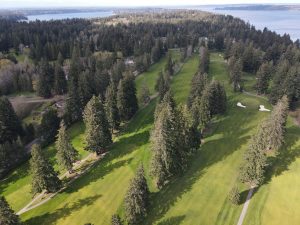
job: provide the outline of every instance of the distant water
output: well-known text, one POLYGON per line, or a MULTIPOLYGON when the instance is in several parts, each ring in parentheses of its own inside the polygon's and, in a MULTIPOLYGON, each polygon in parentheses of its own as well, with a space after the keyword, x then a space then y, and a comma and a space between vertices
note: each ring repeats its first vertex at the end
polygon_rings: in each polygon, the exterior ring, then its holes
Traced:
POLYGON ((111 11, 100 11, 98 12, 83 12, 69 13, 51 14, 32 15, 27 16, 29 22, 30 21, 34 21, 39 20, 44 21, 55 20, 68 19, 79 18, 86 19, 95 18, 99 18, 106 17, 114 15, 115 14, 111 11))
POLYGON ((261 11, 237 10, 215 10, 213 6, 203 7, 196 8, 202 10, 220 14, 231 15, 235 17, 238 17, 253 25, 258 29, 263 30, 266 26, 270 30, 282 35, 286 33, 290 35, 291 39, 295 41, 295 40, 300 39, 300 11, 295 10, 291 10, 261 11))

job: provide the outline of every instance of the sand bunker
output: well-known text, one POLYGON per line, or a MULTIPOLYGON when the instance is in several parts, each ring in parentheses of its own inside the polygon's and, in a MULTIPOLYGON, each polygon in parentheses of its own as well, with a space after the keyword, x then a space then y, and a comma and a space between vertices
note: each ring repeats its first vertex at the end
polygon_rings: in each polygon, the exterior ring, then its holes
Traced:
POLYGON ((272 110, 266 109, 264 105, 260 105, 259 108, 260 106, 259 111, 267 111, 268 112, 272 110))
POLYGON ((243 103, 238 102, 237 105, 239 107, 245 108, 247 107, 241 104, 243 103))

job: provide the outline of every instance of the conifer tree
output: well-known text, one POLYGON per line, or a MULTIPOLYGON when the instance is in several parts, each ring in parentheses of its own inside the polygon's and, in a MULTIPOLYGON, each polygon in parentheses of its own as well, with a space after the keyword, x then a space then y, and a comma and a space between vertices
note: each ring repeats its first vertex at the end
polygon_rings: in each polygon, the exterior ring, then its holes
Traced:
POLYGON ((4 197, 2 196, 0 196, 0 224, 3 225, 17 225, 21 224, 19 218, 10 207, 8 203, 4 197))
POLYGON ((113 82, 108 87, 106 91, 105 100, 105 108, 108 121, 111 129, 114 130, 118 130, 120 125, 120 118, 118 109, 117 104, 117 97, 113 82))
POLYGON ((72 56, 70 61, 70 65, 69 74, 68 73, 69 80, 73 80, 73 81, 77 86, 78 79, 81 72, 82 68, 80 60, 80 49, 78 45, 74 45, 72 52, 72 56))
POLYGON ((206 88, 204 91, 200 101, 199 110, 200 126, 201 126, 203 130, 209 122, 211 118, 210 103, 210 93, 209 88, 206 88))
POLYGON ((94 84, 89 71, 83 71, 85 72, 81 73, 78 79, 78 87, 77 89, 81 103, 82 106, 85 106, 89 100, 90 100, 93 95, 93 86, 94 84))
POLYGON ((47 61, 43 59, 40 63, 39 66, 39 74, 37 82, 36 90, 38 95, 42 97, 47 98, 51 97, 51 94, 54 77, 53 76, 52 69, 48 62, 49 61, 47 61))
POLYGON ((266 62, 262 64, 257 72, 256 77, 257 77, 256 88, 258 94, 265 94, 267 91, 269 86, 269 82, 272 74, 272 66, 273 68, 272 62, 266 62))
POLYGON ((82 107, 81 103, 77 90, 77 88, 72 78, 69 82, 68 87, 68 95, 66 101, 65 113, 64 114, 64 119, 67 125, 69 125, 75 122, 80 120, 82 117, 82 107))
POLYGON ((66 79, 65 74, 60 64, 57 62, 55 66, 54 77, 54 90, 55 94, 60 95, 65 94, 67 91, 67 83, 66 79))
POLYGON ((173 66, 172 54, 169 52, 167 56, 167 62, 165 67, 165 71, 171 76, 175 75, 174 74, 174 67, 173 69, 174 64, 173 66))
POLYGON ((209 71, 209 63, 210 61, 209 52, 207 48, 203 46, 201 46, 199 50, 200 55, 200 59, 199 68, 200 73, 208 73, 209 71))
POLYGON ((233 89, 236 93, 236 91, 241 91, 242 89, 242 62, 239 58, 239 60, 235 60, 237 59, 233 57, 231 59, 230 57, 230 62, 232 65, 230 67, 230 83, 233 84, 233 89))
POLYGON ((126 75, 120 82, 118 87, 117 98, 117 104, 119 111, 119 112, 121 119, 127 121, 131 119, 137 111, 138 109, 138 104, 136 94, 136 89, 134 80, 133 76, 129 75, 126 75))
POLYGON ((59 66, 63 66, 64 62, 64 58, 62 54, 61 53, 60 51, 57 57, 57 62, 59 66))
POLYGON ((59 127, 60 121, 60 119, 57 114, 57 110, 52 108, 51 108, 47 111, 43 113, 41 121, 39 128, 39 134, 40 140, 43 146, 45 146, 49 144, 54 141, 59 127))
POLYGON ((56 156, 58 163, 62 168, 68 170, 70 174, 72 171, 73 163, 77 160, 78 156, 78 154, 77 150, 73 147, 71 143, 63 121, 62 121, 60 125, 60 128, 58 132, 57 139, 55 144, 56 148, 57 151, 56 156))
POLYGON ((163 74, 162 70, 161 72, 160 70, 159 76, 156 82, 155 89, 157 91, 158 91, 160 101, 162 101, 166 93, 169 91, 170 87, 170 78, 169 74, 163 74))
POLYGON ((103 105, 101 101, 98 97, 93 96, 86 106, 83 115, 84 121, 86 128, 85 134, 86 150, 94 152, 98 154, 105 152, 106 148, 112 143, 112 139, 109 125, 103 105))
POLYGON ((0 144, 2 144, 8 141, 11 142, 17 139, 18 137, 19 136, 23 134, 23 129, 21 123, 21 122, 17 116, 9 100, 5 97, 0 97, 0 144))
POLYGON ((118 215, 114 214, 112 217, 111 221, 111 225, 123 225, 123 223, 121 221, 120 217, 118 215))
POLYGON ((62 184, 52 166, 50 163, 43 154, 42 150, 40 146, 40 145, 35 144, 34 146, 33 144, 31 151, 30 168, 32 176, 32 194, 34 195, 41 192, 45 190, 48 192, 53 193, 59 190, 62 186, 62 184))
POLYGON ((267 165, 267 159, 266 155, 264 151, 264 143, 261 135, 256 134, 251 138, 249 147, 245 154, 244 159, 244 161, 240 171, 240 180, 244 183, 249 184, 250 187, 256 187, 262 184, 264 177, 265 168, 267 165))
POLYGON ((178 114, 176 109, 176 105, 170 92, 167 92, 163 100, 157 107, 155 113, 155 118, 154 127, 151 135, 151 139, 153 154, 151 161, 151 174, 155 177, 157 186, 159 187, 163 186, 165 182, 170 177, 183 171, 185 167, 185 162, 186 160, 184 152, 186 152, 181 147, 183 143, 181 134, 179 130, 178 114))
POLYGON ((144 105, 146 105, 150 100, 150 92, 148 86, 145 84, 147 83, 143 83, 141 90, 140 97, 139 95, 140 102, 144 105))
POLYGON ((137 171, 135 176, 131 181, 130 185, 125 197, 125 209, 126 219, 129 225, 130 224, 140 224, 143 220, 147 214, 147 209, 149 205, 149 192, 147 184, 145 177, 143 166, 140 166, 137 171))
POLYGON ((201 99, 202 93, 208 84, 208 78, 207 74, 196 73, 193 77, 191 84, 191 89, 189 95, 187 105, 188 103, 189 108, 192 107, 193 101, 194 101, 196 97, 200 97, 201 99))

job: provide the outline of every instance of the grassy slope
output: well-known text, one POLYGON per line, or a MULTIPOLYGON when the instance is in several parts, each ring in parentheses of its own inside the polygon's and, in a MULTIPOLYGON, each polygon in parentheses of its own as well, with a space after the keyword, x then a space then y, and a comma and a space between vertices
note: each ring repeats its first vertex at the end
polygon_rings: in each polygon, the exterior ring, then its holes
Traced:
MULTIPOLYGON (((148 224, 156 223, 161 224, 235 224, 241 211, 242 206, 234 206, 227 201, 227 193, 236 181, 237 177, 238 168, 242 159, 242 153, 245 151, 249 137, 254 132, 257 125, 261 119, 268 114, 257 111, 258 105, 262 103, 269 107, 269 104, 260 99, 251 97, 244 95, 232 93, 231 88, 228 84, 228 77, 225 63, 221 57, 216 54, 211 54, 211 61, 210 74, 215 79, 219 80, 225 84, 229 101, 227 114, 214 120, 201 148, 192 159, 190 167, 185 175, 179 178, 160 192, 158 192, 154 198, 153 209, 148 220, 148 224), (235 106, 238 100, 247 105, 247 109, 242 109, 235 106)), ((241 187, 241 191, 245 191, 245 187, 241 187)), ((245 197, 246 191, 241 194, 245 197)), ((182 82, 178 82, 179 87, 182 82)))
MULTIPOLYGON (((29 212, 22 216, 25 221, 29 224, 41 224, 45 222, 48 224, 54 223, 59 224, 83 224, 89 222, 96 224, 109 224, 112 214, 118 211, 122 214, 122 203, 129 181, 132 177, 137 166, 142 161, 147 166, 149 162, 150 153, 149 136, 153 121, 153 114, 157 100, 153 100, 148 106, 138 112, 138 113, 129 124, 125 131, 112 146, 110 154, 104 159, 99 162, 90 172, 73 183, 64 193, 60 194, 48 203, 29 212)), ((177 77, 185 76, 185 79, 191 80, 192 76, 195 72, 197 68, 197 58, 195 57, 187 62, 174 80, 174 84, 177 77)), ((177 94, 187 96, 189 90, 177 94)), ((154 189, 152 184, 150 184, 152 190, 154 189)))
MULTIPOLYGON (((154 88, 160 71, 163 71, 165 68, 166 61, 166 57, 165 57, 157 63, 151 66, 148 71, 143 73, 143 74, 138 76, 136 79, 137 96, 139 96, 142 85, 145 83, 148 87, 151 95, 155 94, 155 92, 154 88)), ((174 49, 171 50, 173 59, 178 61, 180 57, 180 53, 178 50, 174 49)))
MULTIPOLYGON (((5 196, 13 209, 17 211, 24 206, 31 200, 30 187, 31 178, 29 170, 29 162, 26 162, 10 174, 5 180, 0 182, 0 189, 1 193, 5 196)), ((83 150, 83 144, 82 140, 83 136, 82 134, 84 129, 82 124, 80 123, 73 125, 69 131, 72 139, 72 143, 79 152, 81 158, 87 155, 89 153, 83 150)), ((59 169, 55 161, 55 149, 53 144, 46 149, 46 155, 50 158, 51 162, 55 165, 55 169, 59 169)))

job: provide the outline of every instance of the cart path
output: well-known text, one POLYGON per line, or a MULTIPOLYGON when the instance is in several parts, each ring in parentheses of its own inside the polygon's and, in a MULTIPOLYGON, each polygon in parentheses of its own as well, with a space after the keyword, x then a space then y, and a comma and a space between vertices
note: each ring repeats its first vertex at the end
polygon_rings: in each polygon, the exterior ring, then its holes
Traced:
POLYGON ((238 223, 237 225, 242 225, 247 212, 247 211, 252 195, 255 188, 253 187, 252 186, 248 193, 246 200, 244 204, 243 209, 241 213, 239 218, 238 223))

